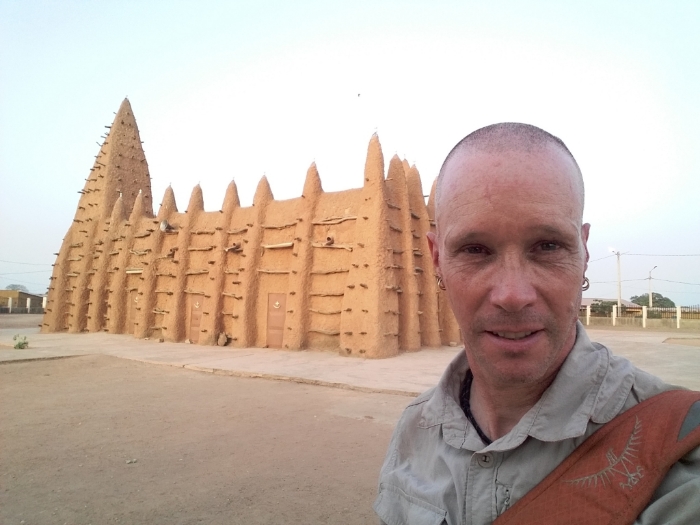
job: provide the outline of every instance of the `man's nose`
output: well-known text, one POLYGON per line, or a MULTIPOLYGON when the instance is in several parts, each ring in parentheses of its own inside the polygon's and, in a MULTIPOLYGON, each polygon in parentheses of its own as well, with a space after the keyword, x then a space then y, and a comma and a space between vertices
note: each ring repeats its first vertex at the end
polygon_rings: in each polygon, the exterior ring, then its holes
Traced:
POLYGON ((531 276, 524 261, 512 258, 509 258, 500 265, 492 277, 491 300, 492 304, 508 312, 517 312, 535 303, 537 296, 536 290, 532 283, 531 276))

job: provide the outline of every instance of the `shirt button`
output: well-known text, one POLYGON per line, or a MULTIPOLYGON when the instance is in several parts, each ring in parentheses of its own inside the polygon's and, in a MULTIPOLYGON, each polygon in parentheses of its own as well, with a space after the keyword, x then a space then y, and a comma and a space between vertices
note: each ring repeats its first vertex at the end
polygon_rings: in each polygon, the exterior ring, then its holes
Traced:
POLYGON ((493 462, 493 457, 491 453, 481 453, 483 454, 478 454, 477 459, 477 463, 483 468, 490 468, 493 466, 494 460, 493 462))

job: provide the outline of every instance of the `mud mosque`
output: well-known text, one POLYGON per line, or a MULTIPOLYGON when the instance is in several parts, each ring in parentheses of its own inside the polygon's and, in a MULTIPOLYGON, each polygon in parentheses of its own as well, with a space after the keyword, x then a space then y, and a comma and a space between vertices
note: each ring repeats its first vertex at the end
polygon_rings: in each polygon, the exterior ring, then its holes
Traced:
POLYGON ((425 233, 434 227, 434 186, 426 206, 418 170, 396 156, 390 160, 386 177, 383 154, 376 134, 369 142, 362 188, 324 193, 315 163, 309 166, 301 197, 277 202, 265 177, 259 181, 251 207, 240 207, 235 181, 229 184, 220 211, 204 211, 201 186, 194 187, 186 211, 178 211, 173 190, 169 186, 154 217, 149 171, 130 101, 124 100, 107 131, 80 196, 78 207, 55 261, 42 328, 42 332, 107 332, 196 344, 338 350, 341 355, 374 358, 390 357, 408 351, 460 342, 459 330, 446 297, 437 287, 425 233))

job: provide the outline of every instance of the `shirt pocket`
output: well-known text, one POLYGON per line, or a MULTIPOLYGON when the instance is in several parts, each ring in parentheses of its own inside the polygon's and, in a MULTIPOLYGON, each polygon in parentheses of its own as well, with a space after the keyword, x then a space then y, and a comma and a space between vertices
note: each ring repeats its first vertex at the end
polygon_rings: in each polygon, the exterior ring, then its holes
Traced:
POLYGON ((418 498, 409 495, 397 487, 390 485, 382 484, 377 498, 374 503, 373 508, 381 520, 388 525, 440 525, 446 522, 446 511, 439 508, 418 498))

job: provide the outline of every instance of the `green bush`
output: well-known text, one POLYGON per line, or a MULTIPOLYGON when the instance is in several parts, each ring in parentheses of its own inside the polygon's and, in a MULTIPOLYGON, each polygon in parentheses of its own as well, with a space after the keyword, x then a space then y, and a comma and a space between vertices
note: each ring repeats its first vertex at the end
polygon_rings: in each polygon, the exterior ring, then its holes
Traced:
POLYGON ((24 349, 28 348, 29 344, 28 340, 27 340, 26 336, 21 336, 18 334, 13 337, 13 341, 15 341, 14 348, 17 349, 24 349))
POLYGON ((591 315, 595 317, 610 317, 612 314, 612 306, 618 304, 614 301, 604 301, 596 300, 598 301, 593 301, 591 305, 590 304, 591 315))

